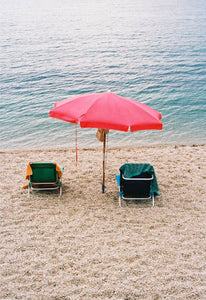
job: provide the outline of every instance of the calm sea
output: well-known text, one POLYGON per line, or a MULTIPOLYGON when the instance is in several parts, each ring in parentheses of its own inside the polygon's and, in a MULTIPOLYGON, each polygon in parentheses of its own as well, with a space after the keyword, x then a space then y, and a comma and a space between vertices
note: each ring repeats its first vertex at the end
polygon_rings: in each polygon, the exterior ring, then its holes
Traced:
MULTIPOLYGON (((200 0, 94 0, 0 0, 0 42, 1 46, 0 57, 0 150, 51 148, 75 148, 75 125, 51 118, 47 115, 55 102, 81 93, 110 91, 120 95, 140 101, 154 108, 162 113, 164 127, 162 131, 145 131, 130 133, 111 131, 108 146, 166 144, 206 143, 206 0, 200 0)), ((102 146, 95 138, 95 129, 82 129, 78 127, 78 147, 102 146)))

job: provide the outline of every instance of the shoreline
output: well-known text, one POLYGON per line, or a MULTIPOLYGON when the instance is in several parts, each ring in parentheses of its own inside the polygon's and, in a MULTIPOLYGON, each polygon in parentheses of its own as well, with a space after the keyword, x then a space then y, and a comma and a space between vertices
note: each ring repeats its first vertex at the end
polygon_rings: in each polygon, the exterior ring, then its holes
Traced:
POLYGON ((205 230, 206 224, 205 203, 206 187, 205 183, 206 145, 172 145, 109 148, 107 152, 106 183, 105 194, 101 193, 102 167, 102 148, 94 149, 78 149, 78 165, 75 160, 75 149, 28 150, 7 152, 0 152, 2 166, 0 191, 1 195, 1 202, 0 291, 0 299, 84 299, 114 299, 118 300, 133 299, 203 299, 206 293, 205 266, 205 230), (161 195, 155 198, 155 207, 148 201, 123 203, 122 209, 118 204, 118 188, 115 177, 121 165, 130 162, 148 162, 154 166, 161 195), (26 167, 29 161, 53 161, 64 167, 63 181, 63 194, 60 199, 57 192, 32 192, 30 198, 27 197, 27 190, 21 188, 26 182, 25 177, 26 167))
MULTIPOLYGON (((192 147, 205 146, 206 144, 206 143, 194 143, 190 142, 192 143, 185 143, 177 144, 179 143, 163 144, 141 145, 137 146, 127 146, 129 145, 123 146, 118 146, 108 147, 107 150, 118 150, 131 149, 148 148, 177 147, 192 147)), ((27 152, 32 152, 51 151, 76 151, 76 149, 74 147, 62 148, 54 147, 50 147, 48 148, 26 149, 22 150, 18 149, 0 150, 0 154, 6 153, 10 153, 27 152)), ((78 147, 77 150, 83 151, 90 151, 88 150, 98 151, 102 149, 102 144, 100 141, 100 146, 98 147, 78 147)))

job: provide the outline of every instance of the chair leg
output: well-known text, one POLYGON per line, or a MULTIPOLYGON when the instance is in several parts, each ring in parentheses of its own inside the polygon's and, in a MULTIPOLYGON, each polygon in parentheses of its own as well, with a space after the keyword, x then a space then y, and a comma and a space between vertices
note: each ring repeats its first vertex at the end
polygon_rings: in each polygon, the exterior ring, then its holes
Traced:
POLYGON ((152 194, 152 207, 154 207, 154 194, 152 194))
POLYGON ((60 193, 59 197, 63 196, 62 195, 62 184, 60 184, 60 193))
POLYGON ((28 197, 30 197, 31 189, 30 185, 28 185, 28 197))
POLYGON ((122 207, 121 203, 121 199, 122 199, 121 195, 119 195, 119 207, 122 207))

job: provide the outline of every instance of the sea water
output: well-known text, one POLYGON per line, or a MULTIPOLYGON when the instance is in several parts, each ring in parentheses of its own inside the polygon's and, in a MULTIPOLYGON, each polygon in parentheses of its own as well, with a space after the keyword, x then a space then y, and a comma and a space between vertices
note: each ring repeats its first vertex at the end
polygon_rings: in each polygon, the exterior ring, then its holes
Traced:
MULTIPOLYGON (((48 115, 55 102, 78 94, 109 91, 144 103, 161 112, 163 125, 163 131, 153 131, 126 132, 110 131, 109 146, 129 146, 159 144, 193 144, 206 142, 206 0, 106 0, 102 1, 94 0, 46 0, 0 0, 0 113, 0 150, 60 148, 75 148, 75 125, 48 117, 48 115)), ((77 127, 78 147, 102 146, 95 138, 96 129, 84 129, 77 127)))

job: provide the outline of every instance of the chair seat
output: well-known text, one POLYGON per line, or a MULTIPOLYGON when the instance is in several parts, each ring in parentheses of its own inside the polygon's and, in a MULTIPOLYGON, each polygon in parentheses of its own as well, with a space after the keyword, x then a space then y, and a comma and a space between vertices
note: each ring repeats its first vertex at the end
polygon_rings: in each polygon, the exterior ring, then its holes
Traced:
POLYGON ((133 178, 126 178, 123 176, 122 175, 121 184, 121 190, 123 194, 123 197, 124 199, 129 198, 150 198, 150 194, 151 194, 150 190, 151 185, 151 181, 153 178, 153 176, 142 173, 141 175, 132 177, 133 178))

